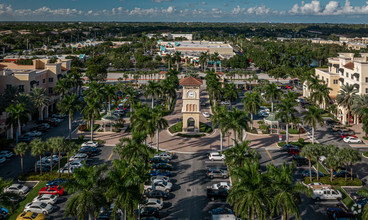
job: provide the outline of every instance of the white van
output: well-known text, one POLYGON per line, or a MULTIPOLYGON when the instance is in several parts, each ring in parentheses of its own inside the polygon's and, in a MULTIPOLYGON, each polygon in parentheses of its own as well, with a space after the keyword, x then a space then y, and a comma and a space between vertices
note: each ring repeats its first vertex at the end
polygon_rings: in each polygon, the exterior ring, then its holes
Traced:
POLYGON ((342 193, 338 190, 332 188, 324 187, 320 189, 317 189, 313 190, 313 194, 312 198, 316 200, 330 200, 334 199, 341 200, 342 198, 342 193))

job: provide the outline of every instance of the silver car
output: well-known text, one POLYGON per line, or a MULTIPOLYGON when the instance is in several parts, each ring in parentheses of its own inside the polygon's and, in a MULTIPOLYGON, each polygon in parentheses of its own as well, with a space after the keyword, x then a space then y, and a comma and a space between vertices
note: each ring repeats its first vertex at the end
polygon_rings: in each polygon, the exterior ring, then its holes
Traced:
POLYGON ((154 156, 154 157, 158 157, 163 159, 167 159, 171 160, 173 158, 173 154, 166 152, 163 152, 159 153, 155 155, 154 156))
POLYGON ((46 194, 42 194, 34 198, 32 202, 34 203, 39 202, 41 202, 49 204, 54 204, 56 203, 58 199, 58 195, 46 194))
POLYGON ((49 204, 42 202, 32 202, 25 205, 24 212, 32 212, 37 213, 50 214, 53 210, 53 206, 50 204, 49 204))
POLYGON ((9 192, 19 194, 25 194, 29 192, 30 190, 30 188, 21 184, 12 184, 12 185, 4 189, 4 192, 9 192))

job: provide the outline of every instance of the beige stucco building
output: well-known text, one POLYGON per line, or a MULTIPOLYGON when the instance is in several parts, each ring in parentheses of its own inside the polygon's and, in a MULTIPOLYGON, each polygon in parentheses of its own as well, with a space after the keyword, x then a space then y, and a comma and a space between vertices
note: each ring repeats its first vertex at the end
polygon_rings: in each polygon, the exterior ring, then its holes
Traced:
POLYGON ((180 85, 183 86, 183 96, 182 94, 183 104, 182 110, 183 118, 183 132, 199 132, 200 130, 200 123, 199 119, 200 113, 200 87, 203 83, 201 79, 199 79, 192 77, 188 77, 181 80, 180 81, 180 85))

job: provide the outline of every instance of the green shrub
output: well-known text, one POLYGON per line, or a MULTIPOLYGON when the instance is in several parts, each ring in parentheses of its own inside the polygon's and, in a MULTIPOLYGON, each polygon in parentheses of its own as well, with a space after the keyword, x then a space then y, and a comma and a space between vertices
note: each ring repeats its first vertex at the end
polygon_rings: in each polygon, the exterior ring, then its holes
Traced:
POLYGON ((299 134, 299 130, 297 129, 290 129, 288 130, 289 134, 299 134))
POLYGON ((95 140, 98 144, 102 145, 106 143, 106 141, 105 140, 97 139, 99 140, 95 140))
POLYGON ((268 126, 264 124, 262 124, 262 126, 261 124, 259 128, 262 130, 268 130, 268 126))
POLYGON ((83 141, 84 140, 84 136, 83 135, 79 135, 78 137, 78 141, 83 141))
POLYGON ((208 133, 212 132, 213 128, 212 130, 212 127, 204 123, 200 123, 200 132, 203 132, 208 133))
POLYGON ((173 125, 169 128, 169 131, 172 133, 182 132, 183 122, 181 121, 173 125))
POLYGON ((284 146, 286 143, 287 142, 279 142, 278 145, 280 147, 284 146))
MULTIPOLYGON (((343 186, 362 186, 362 182, 360 179, 356 178, 355 177, 353 181, 351 181, 350 178, 345 182, 345 178, 343 177, 335 177, 332 182, 330 182, 330 178, 329 176, 325 176, 319 178, 318 182, 320 182, 324 184, 334 185, 343 186)), ((304 179, 304 183, 307 184, 311 183, 309 177, 305 177, 304 179)), ((312 182, 316 182, 317 181, 316 177, 312 177, 312 182)))
POLYGON ((205 134, 186 134, 178 133, 177 136, 184 137, 192 138, 196 138, 205 136, 205 134))
POLYGON ((368 137, 364 136, 363 137, 364 140, 368 140, 368 137))
POLYGON ((103 132, 103 130, 101 129, 96 130, 99 132, 103 132))
POLYGON ((368 152, 364 152, 363 155, 366 157, 368 157, 368 152))
POLYGON ((260 125, 262 125, 266 123, 262 120, 259 120, 257 123, 260 125))
POLYGON ((299 143, 304 144, 305 142, 306 141, 302 138, 299 138, 298 141, 299 143))
POLYGON ((258 132, 256 128, 252 128, 251 130, 250 127, 247 131, 247 132, 255 134, 258 134, 258 132))
POLYGON ((286 134, 286 131, 281 131, 280 134, 286 134))

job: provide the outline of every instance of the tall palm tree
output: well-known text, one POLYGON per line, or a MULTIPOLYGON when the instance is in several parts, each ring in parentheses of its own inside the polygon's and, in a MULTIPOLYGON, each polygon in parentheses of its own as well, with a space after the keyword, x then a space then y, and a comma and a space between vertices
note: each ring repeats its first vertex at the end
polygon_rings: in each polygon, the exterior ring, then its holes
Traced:
POLYGON ((220 151, 222 154, 223 148, 223 137, 225 133, 229 130, 229 127, 226 126, 227 122, 228 113, 226 107, 224 106, 217 106, 215 109, 214 114, 211 116, 212 126, 214 128, 218 126, 218 127, 220 131, 220 151))
MULTIPOLYGON (((131 117, 130 122, 131 122, 130 125, 132 127, 132 131, 135 132, 144 132, 147 136, 148 134, 153 135, 155 131, 155 127, 151 125, 153 124, 151 123, 152 119, 152 109, 150 108, 145 104, 138 107, 137 107, 135 111, 131 117)), ((146 144, 146 139, 145 142, 146 144)))
POLYGON ((173 58, 170 54, 166 54, 166 56, 164 58, 166 61, 168 65, 168 69, 170 70, 171 68, 171 64, 173 60, 173 58))
POLYGON ((216 51, 211 57, 211 59, 214 63, 214 70, 216 73, 217 69, 217 62, 220 61, 220 58, 218 53, 216 51))
POLYGON ((56 87, 55 85, 54 90, 56 94, 60 94, 62 97, 66 94, 69 94, 72 87, 71 80, 70 82, 69 78, 61 78, 63 79, 59 79, 56 83, 56 87))
POLYGON ((152 102, 151 103, 151 108, 155 107, 154 106, 154 101, 155 97, 158 97, 160 93, 160 90, 159 83, 155 81, 149 81, 146 87, 145 86, 145 90, 144 94, 146 98, 151 97, 152 102))
POLYGON ((200 63, 202 67, 202 71, 204 71, 206 68, 206 64, 208 59, 208 55, 209 56, 207 52, 201 52, 199 59, 199 63, 200 63))
POLYGON ((250 142, 248 139, 247 141, 243 141, 239 143, 239 142, 235 141, 235 145, 227 150, 223 153, 227 156, 225 160, 226 164, 233 168, 239 167, 243 167, 246 162, 247 161, 254 162, 258 162, 259 160, 260 155, 259 154, 256 150, 249 147, 250 142))
MULTIPOLYGON (((79 144, 78 146, 75 142, 67 141, 69 142, 64 142, 64 145, 62 149, 66 152, 68 169, 68 177, 70 174, 70 165, 69 161, 70 155, 71 155, 78 151, 79 149, 79 144)), ((60 171, 59 173, 60 176, 60 171)), ((60 170, 60 168, 58 169, 60 170)))
POLYGON ((364 109, 367 108, 368 108, 368 94, 363 94, 355 96, 355 97, 352 108, 351 111, 352 109, 353 114, 357 115, 358 117, 362 117, 364 114, 364 109))
MULTIPOLYGON (((42 177, 42 154, 44 154, 46 149, 46 146, 44 142, 39 138, 37 139, 35 139, 30 142, 31 154, 33 156, 36 158, 39 157, 40 165, 40 174, 42 177)), ((35 174, 37 171, 37 159, 35 159, 35 174)))
POLYGON ((323 109, 325 109, 328 105, 330 101, 329 93, 331 89, 326 84, 322 84, 318 83, 320 84, 315 85, 310 96, 312 102, 317 103, 322 106, 323 109))
POLYGON ((177 51, 176 51, 174 55, 174 60, 176 61, 177 67, 176 71, 179 71, 179 69, 181 61, 181 52, 177 51))
POLYGON ((57 107, 61 114, 68 114, 69 118, 69 140, 71 140, 72 125, 72 121, 73 117, 75 111, 79 111, 81 108, 81 104, 82 104, 81 100, 77 98, 76 94, 72 94, 70 95, 64 96, 62 100, 61 101, 57 103, 57 107))
POLYGON ((223 96, 226 100, 230 101, 230 106, 232 109, 232 102, 233 102, 237 99, 238 99, 239 95, 238 97, 238 90, 235 85, 236 84, 231 83, 229 84, 225 84, 224 92, 223 96))
POLYGON ((147 178, 140 172, 140 167, 131 166, 124 160, 114 160, 112 169, 108 173, 109 186, 106 192, 106 196, 110 201, 114 201, 115 206, 112 211, 113 215, 116 213, 119 208, 124 210, 124 216, 125 218, 128 214, 131 218, 135 216, 135 210, 139 203, 143 200, 142 195, 140 191, 140 184, 143 184, 147 178))
POLYGON ((35 107, 38 109, 39 113, 39 120, 42 120, 43 116, 42 114, 42 110, 43 108, 48 106, 50 101, 49 102, 49 97, 46 93, 46 91, 44 88, 38 87, 33 87, 31 91, 31 98, 35 107))
POLYGON ((334 145, 330 144, 325 146, 325 151, 328 156, 327 157, 325 161, 326 165, 330 170, 330 182, 334 181, 333 180, 333 174, 334 169, 335 169, 341 165, 342 165, 342 162, 338 156, 339 156, 338 154, 339 148, 334 145))
POLYGON ((93 140, 94 126, 95 119, 100 116, 100 112, 99 110, 101 106, 101 104, 98 99, 96 96, 96 98, 90 97, 86 97, 85 100, 86 101, 86 105, 83 109, 82 112, 83 116, 90 119, 91 125, 91 140, 93 140))
POLYGON ((261 98, 259 93, 257 92, 253 92, 251 93, 245 93, 243 98, 242 101, 244 104, 244 111, 249 112, 249 113, 251 117, 251 129, 253 129, 253 115, 259 110, 261 103, 261 98))
POLYGON ((84 95, 87 97, 91 97, 99 99, 97 100, 102 103, 105 99, 104 88, 103 90, 104 84, 94 81, 88 84, 88 89, 84 91, 84 95))
POLYGON ((282 102, 278 105, 278 109, 279 111, 276 115, 276 117, 280 119, 286 123, 286 142, 288 145, 289 141, 289 124, 293 122, 294 121, 296 117, 297 111, 295 108, 297 105, 297 103, 293 100, 288 99, 286 98, 287 99, 282 99, 282 102))
POLYGON ((15 154, 20 156, 21 158, 21 167, 22 175, 24 175, 23 158, 29 147, 25 142, 21 142, 19 143, 15 146, 14 151, 15 154))
POLYGON ((108 111, 111 112, 111 100, 117 96, 116 94, 117 88, 115 85, 110 84, 106 84, 104 87, 104 93, 106 96, 108 100, 108 111))
POLYGON ((107 203, 105 195, 107 186, 108 185, 105 179, 105 175, 103 175, 107 169, 106 165, 94 166, 85 166, 85 165, 73 171, 73 178, 67 182, 66 182, 64 186, 68 192, 73 195, 68 199, 66 207, 66 211, 65 216, 77 216, 78 220, 84 220, 87 214, 89 220, 93 220, 95 216, 96 211, 102 207, 106 206, 107 203))
POLYGON ((156 106, 152 111, 152 116, 151 114, 152 119, 151 122, 156 131, 156 143, 157 151, 159 151, 159 134, 162 130, 167 128, 168 126, 168 122, 164 117, 164 112, 161 106, 156 106))
POLYGON ((353 168, 354 164, 355 164, 360 161, 362 160, 362 158, 361 154, 358 150, 350 148, 349 149, 349 154, 348 159, 349 157, 350 171, 351 179, 352 181, 354 177, 353 176, 353 168))
MULTIPOLYGON (((312 143, 312 145, 308 145, 304 147, 303 148, 301 152, 301 156, 303 156, 307 158, 309 163, 308 165, 309 167, 309 174, 310 182, 312 182, 312 166, 311 162, 314 157, 315 153, 315 147, 312 143)), ((317 162, 318 164, 318 161, 317 162)))
POLYGON ((64 143, 65 141, 63 137, 50 137, 52 138, 48 138, 46 142, 46 147, 47 151, 51 153, 51 164, 50 175, 52 175, 53 165, 53 157, 54 153, 58 152, 59 153, 58 158, 58 170, 60 170, 60 160, 61 158, 60 151, 62 147, 62 146, 66 145, 64 143))
POLYGON ((243 111, 238 110, 240 109, 234 108, 233 107, 232 111, 229 111, 225 127, 228 129, 232 129, 233 131, 234 137, 233 144, 235 144, 236 139, 237 141, 237 136, 241 138, 238 139, 242 140, 242 133, 243 129, 246 130, 248 130, 249 126, 249 124, 248 124, 250 120, 246 113, 243 111))
POLYGON ((271 110, 273 113, 274 105, 274 101, 278 100, 281 96, 282 95, 282 91, 279 89, 277 87, 275 83, 269 83, 271 84, 267 84, 264 88, 265 94, 265 98, 270 101, 271 101, 271 110))
POLYGON ((316 128, 317 124, 318 124, 321 126, 323 126, 324 121, 322 117, 322 115, 323 111, 319 108, 313 105, 307 107, 307 111, 303 112, 302 115, 304 116, 303 120, 305 124, 306 124, 312 128, 312 144, 314 144, 314 132, 316 128))
POLYGON ((358 94, 358 89, 353 85, 343 85, 340 90, 338 95, 336 96, 336 100, 337 104, 343 107, 347 110, 348 118, 348 122, 350 125, 350 120, 351 110, 352 106, 353 106, 356 95, 357 92, 358 94))
MULTIPOLYGON (((11 133, 13 134, 14 127, 17 128, 16 137, 16 144, 18 144, 18 138, 21 134, 21 127, 22 125, 27 123, 28 119, 27 113, 28 115, 28 113, 23 103, 19 103, 21 104, 13 104, 6 108, 6 112, 8 113, 8 116, 6 120, 6 124, 11 126, 11 133)), ((12 137, 14 136, 12 135, 11 135, 12 137)))

